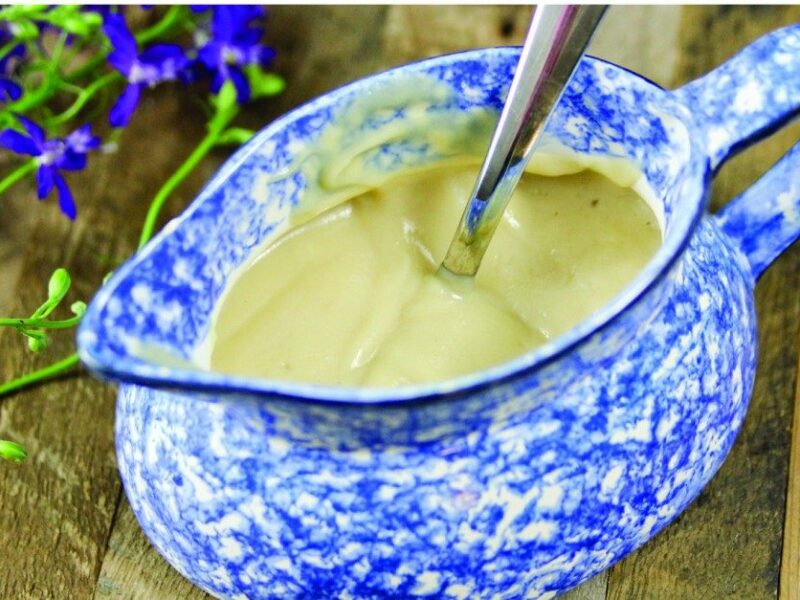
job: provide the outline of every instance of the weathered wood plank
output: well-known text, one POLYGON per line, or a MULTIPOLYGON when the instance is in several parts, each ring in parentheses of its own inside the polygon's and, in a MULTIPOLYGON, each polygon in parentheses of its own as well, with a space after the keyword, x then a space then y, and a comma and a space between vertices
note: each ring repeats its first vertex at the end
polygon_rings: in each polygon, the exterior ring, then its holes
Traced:
POLYGON ((18 278, 20 274, 24 257, 24 250, 33 231, 37 220, 41 215, 36 206, 31 186, 20 183, 18 187, 6 193, 0 201, 0 314, 6 315, 10 313, 18 278))
MULTIPOLYGON (((0 407, 0 435, 23 443, 32 454, 23 466, 0 464, 0 529, 4 548, 15 548, 17 552, 5 553, 0 580, 0 597, 15 598, 31 597, 54 598, 90 592, 118 494, 118 488, 110 429, 111 405, 109 393, 100 385, 71 378, 55 385, 41 388, 4 401, 0 407), (58 566, 51 569, 41 569, 42 564, 58 566)), ((43 213, 26 249, 20 279, 11 309, 15 314, 26 314, 44 300, 48 274, 58 265, 65 265, 85 275, 85 241, 58 213, 52 205, 29 207, 43 213)), ((0 344, 6 350, 0 358, 0 375, 4 380, 29 370, 71 350, 69 337, 56 336, 47 356, 34 357, 24 350, 24 341, 11 331, 0 332, 0 344)), ((96 190, 109 181, 99 164, 93 171, 95 181, 83 175, 84 184, 96 190)), ((83 209, 90 219, 95 217, 95 208, 88 206, 83 209)), ((108 243, 99 243, 105 253, 114 252, 108 243)), ((108 233, 103 224, 98 224, 97 235, 108 233)))
POLYGON ((608 572, 604 571, 575 588, 560 596, 563 600, 602 600, 606 598, 608 581, 608 572))
POLYGON ((389 11, 384 32, 384 46, 385 64, 390 65, 403 64, 426 57, 483 47, 522 44, 531 15, 531 6, 472 6, 418 5, 414 6, 393 6, 389 11))
MULTIPOLYGON (((800 285, 800 247, 795 246, 776 262, 757 285, 756 298, 760 330, 759 366, 754 392, 745 425, 725 465, 692 506, 674 523, 647 545, 611 569, 608 599, 640 599, 773 598, 777 596, 791 421, 798 352, 797 336, 800 308, 796 291, 800 285)), ((685 82, 706 72, 764 33, 797 19, 800 13, 796 7, 702 7, 685 8, 679 72, 676 81, 685 82)), ((798 129, 795 125, 733 159, 721 170, 712 192, 712 206, 719 206, 754 181, 798 138, 798 129)))
POLYGON ((94 596, 94 600, 198 600, 211 597, 175 572, 169 564, 155 551, 141 532, 128 502, 124 497, 120 504, 115 521, 114 533, 110 539, 101 574, 98 580, 94 596))
POLYGON ((782 600, 800 600, 800 362, 798 362, 797 369, 794 406, 794 412, 787 498, 781 561, 779 596, 782 600))
MULTIPOLYGON (((88 598, 94 590, 120 491, 113 446, 113 388, 86 376, 71 376, 0 401, 0 437, 17 440, 30 450, 30 459, 21 465, 0 462, 0 544, 7 549, 0 565, 0 598, 88 598)), ((126 134, 118 154, 93 157, 88 171, 69 179, 79 203, 79 218, 73 225, 63 218, 52 200, 46 205, 29 206, 41 215, 25 248, 19 281, 10 310, 17 314, 27 314, 44 299, 48 276, 56 266, 66 266, 73 276, 74 286, 69 299, 88 298, 98 286, 104 275, 127 257, 134 248, 148 199, 203 133, 197 119, 180 123, 197 108, 182 106, 165 94, 163 98, 143 103, 134 125, 126 134)), ((73 351, 72 332, 53 336, 53 344, 43 356, 35 356, 25 350, 25 343, 13 330, 0 331, 0 345, 6 350, 0 357, 0 376, 4 381, 73 351)), ((187 191, 177 192, 176 205, 192 195, 218 163, 218 157, 209 168, 201 169, 187 191)))

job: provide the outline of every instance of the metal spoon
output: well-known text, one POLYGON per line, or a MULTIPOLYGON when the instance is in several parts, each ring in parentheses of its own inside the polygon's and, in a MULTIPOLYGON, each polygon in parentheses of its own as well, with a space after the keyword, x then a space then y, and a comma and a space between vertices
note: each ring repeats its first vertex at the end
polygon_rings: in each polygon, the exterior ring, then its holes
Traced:
POLYGON ((458 275, 474 276, 505 209, 552 111, 561 96, 606 8, 604 5, 569 5, 565 6, 539 5, 535 11, 507 98, 477 180, 458 228, 445 256, 441 268, 458 275))

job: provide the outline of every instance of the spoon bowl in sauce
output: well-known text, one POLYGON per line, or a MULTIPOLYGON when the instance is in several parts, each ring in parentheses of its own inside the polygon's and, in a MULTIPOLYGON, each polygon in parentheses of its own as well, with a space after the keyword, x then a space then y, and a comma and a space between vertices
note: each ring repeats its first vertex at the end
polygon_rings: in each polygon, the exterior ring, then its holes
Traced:
POLYGON ((507 205, 544 130, 548 119, 570 79, 607 7, 603 5, 538 5, 534 13, 507 96, 474 186, 454 236, 442 261, 441 270, 456 275, 475 276, 507 205))

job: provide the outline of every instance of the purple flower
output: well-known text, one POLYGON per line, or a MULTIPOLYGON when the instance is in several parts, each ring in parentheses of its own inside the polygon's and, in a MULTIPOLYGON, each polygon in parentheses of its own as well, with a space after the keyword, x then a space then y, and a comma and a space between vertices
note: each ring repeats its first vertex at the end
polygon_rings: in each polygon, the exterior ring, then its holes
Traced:
POLYGON ((6 78, 0 77, 0 102, 5 102, 18 100, 22 96, 22 91, 21 87, 10 79, 6 78))
POLYGON ((93 12, 99 14, 104 17, 111 15, 118 7, 111 5, 81 5, 80 10, 84 12, 93 12))
POLYGON ((187 65, 189 61, 179 46, 174 44, 156 44, 139 54, 136 42, 128 29, 123 17, 118 14, 109 14, 104 21, 103 28, 113 47, 108 59, 112 66, 127 78, 128 84, 110 112, 109 121, 113 127, 124 127, 129 121, 137 106, 142 86, 146 85, 152 87, 163 81, 174 80, 187 65))
POLYGON ((213 10, 211 25, 211 38, 199 49, 198 58, 214 75, 211 91, 218 92, 224 83, 229 80, 236 86, 238 103, 245 103, 249 99, 250 89, 245 75, 241 67, 245 65, 263 65, 275 56, 274 49, 260 45, 260 40, 263 34, 263 28, 250 26, 251 21, 264 15, 263 8, 255 6, 215 6, 213 10))
POLYGON ((37 176, 37 194, 39 199, 47 198, 54 186, 58 191, 60 208, 68 218, 75 219, 76 209, 71 193, 59 170, 82 170, 86 164, 86 153, 100 146, 100 139, 92 134, 88 124, 76 130, 64 139, 58 138, 46 139, 44 131, 34 122, 24 117, 17 115, 16 117, 23 126, 28 135, 15 130, 7 129, 0 133, 0 144, 16 153, 35 157, 38 165, 37 176))
MULTIPOLYGON (((0 61, 0 102, 14 101, 19 99, 22 94, 22 88, 8 76, 13 74, 20 59, 24 57, 25 51, 25 46, 20 43, 12 48, 0 61)), ((12 40, 12 35, 4 29, 0 29, 0 47, 4 47, 8 42, 12 40)))

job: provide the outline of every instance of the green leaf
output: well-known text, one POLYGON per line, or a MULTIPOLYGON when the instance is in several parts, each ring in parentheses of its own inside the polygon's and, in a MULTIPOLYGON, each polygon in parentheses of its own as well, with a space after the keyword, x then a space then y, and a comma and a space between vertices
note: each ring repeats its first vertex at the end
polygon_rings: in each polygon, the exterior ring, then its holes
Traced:
POLYGON ((257 98, 273 96, 282 92, 286 86, 285 80, 280 76, 274 73, 262 71, 258 65, 250 65, 244 68, 251 88, 251 94, 253 98, 257 98))
POLYGON ((5 440, 0 440, 0 458, 2 458, 14 462, 19 463, 27 458, 27 453, 24 448, 17 443, 5 440))
POLYGON ((71 312, 77 316, 82 316, 86 310, 86 306, 85 302, 81 301, 77 301, 72 303, 70 307, 71 312))
POLYGON ((241 145, 248 141, 255 133, 253 130, 237 127, 233 127, 224 131, 220 136, 217 143, 223 145, 228 144, 241 145))

